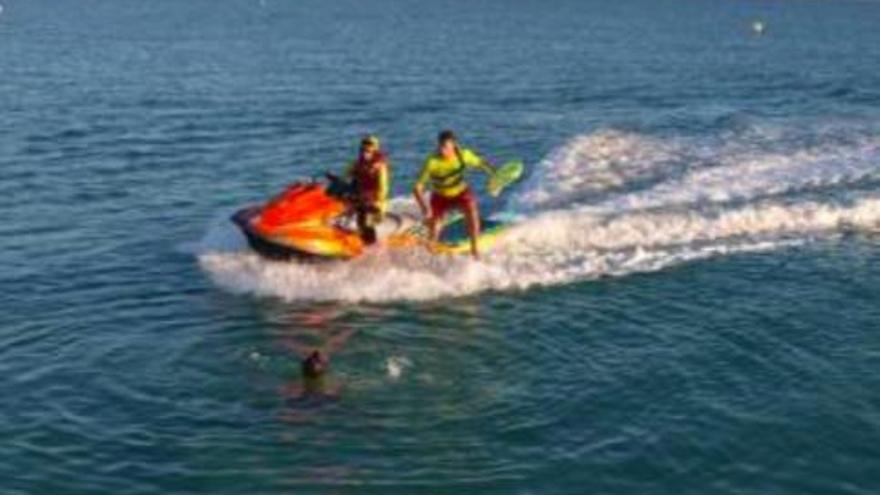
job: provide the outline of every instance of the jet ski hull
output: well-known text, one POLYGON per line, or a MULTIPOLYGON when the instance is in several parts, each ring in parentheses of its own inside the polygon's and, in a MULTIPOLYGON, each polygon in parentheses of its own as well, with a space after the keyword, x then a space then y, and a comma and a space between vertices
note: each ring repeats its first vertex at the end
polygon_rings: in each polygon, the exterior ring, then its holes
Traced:
POLYGON ((264 236, 256 229, 253 222, 260 214, 262 207, 255 205, 238 210, 231 218, 232 222, 239 228, 244 235, 251 249, 263 257, 271 260, 286 261, 318 262, 320 261, 341 259, 337 256, 325 256, 309 252, 264 236))
MULTIPOLYGON (((314 183, 295 183, 263 205, 251 205, 238 211, 230 218, 245 236, 250 247, 263 257, 274 260, 319 261, 346 260, 356 258, 364 252, 366 245, 353 226, 346 202, 331 189, 314 183)), ((391 249, 404 249, 425 248, 436 254, 456 255, 470 252, 470 242, 462 215, 454 215, 448 219, 439 243, 428 240, 428 232, 420 218, 412 215, 387 213, 383 222, 378 225, 379 244, 391 249)), ((511 223, 504 220, 484 220, 482 232, 478 240, 479 250, 488 251, 511 223)))

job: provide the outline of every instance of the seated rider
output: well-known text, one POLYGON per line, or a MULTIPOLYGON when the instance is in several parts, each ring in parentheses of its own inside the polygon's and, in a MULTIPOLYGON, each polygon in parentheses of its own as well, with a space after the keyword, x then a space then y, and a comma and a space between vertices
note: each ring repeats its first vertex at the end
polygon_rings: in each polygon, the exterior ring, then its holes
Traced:
POLYGON ((426 159, 414 188, 414 194, 422 213, 426 218, 432 241, 436 242, 439 238, 444 217, 449 210, 458 209, 464 214, 468 229, 473 257, 479 259, 477 242, 480 234, 480 218, 476 196, 465 181, 465 173, 468 168, 477 168, 490 174, 494 173, 494 168, 470 149, 459 148, 455 134, 448 129, 439 133, 437 150, 426 159), (430 203, 425 201, 424 188, 426 184, 430 185, 431 192, 430 203))
POLYGON ((387 202, 389 191, 389 167, 386 155, 381 151, 379 139, 375 136, 369 135, 362 139, 358 157, 346 171, 345 176, 352 184, 352 203, 360 236, 366 244, 373 244, 377 241, 376 225, 382 221, 387 208, 387 202))

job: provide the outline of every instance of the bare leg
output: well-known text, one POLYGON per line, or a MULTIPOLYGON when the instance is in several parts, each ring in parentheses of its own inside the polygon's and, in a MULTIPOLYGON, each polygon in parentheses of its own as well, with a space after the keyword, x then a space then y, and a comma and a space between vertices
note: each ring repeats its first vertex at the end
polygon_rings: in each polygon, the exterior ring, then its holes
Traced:
POLYGON ((438 220, 434 216, 430 216, 427 221, 427 225, 429 232, 429 240, 436 243, 439 237, 438 220))
POLYGON ((378 241, 377 226, 382 220, 382 213, 380 209, 373 205, 369 206, 363 206, 358 208, 357 213, 356 220, 361 239, 368 245, 373 245, 378 241))
POLYGON ((470 238, 471 249, 471 253, 474 259, 479 260, 480 256, 478 250, 478 240, 480 235, 481 227, 478 207, 475 201, 468 205, 464 212, 470 238))
POLYGON ((431 243, 435 243, 439 242, 440 236, 442 234, 443 226, 443 222, 444 218, 431 215, 427 222, 430 236, 431 243))
POLYGON ((338 334, 329 339, 325 345, 325 353, 327 357, 337 352, 350 338, 355 333, 355 329, 351 328, 347 328, 338 334))

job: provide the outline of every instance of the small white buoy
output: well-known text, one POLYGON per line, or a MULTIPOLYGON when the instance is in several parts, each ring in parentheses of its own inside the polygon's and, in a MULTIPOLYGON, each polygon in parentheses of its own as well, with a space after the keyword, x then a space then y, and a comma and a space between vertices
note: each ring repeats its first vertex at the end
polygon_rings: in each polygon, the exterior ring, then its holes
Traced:
POLYGON ((753 32, 757 35, 763 35, 765 31, 766 27, 765 23, 763 21, 759 20, 755 20, 752 24, 752 28, 753 32))

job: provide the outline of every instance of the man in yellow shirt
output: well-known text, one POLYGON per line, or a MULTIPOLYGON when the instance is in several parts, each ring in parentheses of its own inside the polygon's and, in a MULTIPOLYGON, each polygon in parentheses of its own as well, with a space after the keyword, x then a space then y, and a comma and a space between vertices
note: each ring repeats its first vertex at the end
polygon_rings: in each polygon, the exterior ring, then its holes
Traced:
POLYGON ((438 148, 425 161, 414 188, 414 195, 422 213, 426 218, 432 241, 436 242, 439 238, 444 217, 450 209, 460 209, 466 219, 471 245, 471 253, 475 259, 479 259, 478 240, 480 233, 480 217, 476 197, 465 180, 465 173, 468 168, 477 168, 490 174, 494 173, 494 168, 470 149, 459 148, 454 132, 445 129, 438 135, 438 148), (430 185, 431 192, 430 203, 425 200, 425 185, 430 185))

